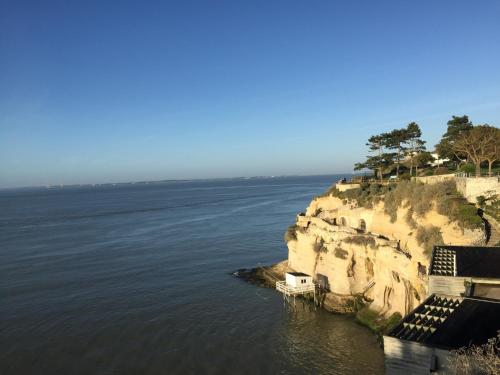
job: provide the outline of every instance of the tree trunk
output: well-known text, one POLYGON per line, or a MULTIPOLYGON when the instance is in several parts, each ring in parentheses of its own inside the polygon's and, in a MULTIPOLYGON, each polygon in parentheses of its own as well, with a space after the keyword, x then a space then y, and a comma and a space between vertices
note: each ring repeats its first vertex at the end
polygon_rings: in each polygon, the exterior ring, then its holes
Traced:
POLYGON ((398 178, 399 174, 400 160, 400 158, 401 146, 398 146, 397 161, 397 168, 396 175, 398 178))
POLYGON ((481 175, 480 162, 476 162, 475 165, 475 171, 476 177, 480 177, 481 175))
POLYGON ((488 160, 488 174, 491 178, 492 174, 492 168, 493 160, 488 160))

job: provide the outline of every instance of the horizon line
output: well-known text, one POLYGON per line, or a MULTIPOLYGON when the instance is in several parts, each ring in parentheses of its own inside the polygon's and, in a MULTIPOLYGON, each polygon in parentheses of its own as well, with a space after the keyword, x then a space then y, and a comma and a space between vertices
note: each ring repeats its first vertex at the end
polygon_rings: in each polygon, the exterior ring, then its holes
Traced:
POLYGON ((68 187, 102 186, 113 185, 145 184, 160 183, 190 182, 199 181, 233 180, 267 178, 265 179, 275 178, 300 177, 330 176, 341 175, 354 175, 362 173, 348 172, 339 172, 337 173, 300 174, 267 175, 242 176, 224 177, 197 178, 175 179, 151 180, 138 180, 110 182, 82 183, 55 184, 37 185, 30 185, 6 187, 0 187, 0 191, 3 190, 29 189, 44 188, 48 189, 68 187))

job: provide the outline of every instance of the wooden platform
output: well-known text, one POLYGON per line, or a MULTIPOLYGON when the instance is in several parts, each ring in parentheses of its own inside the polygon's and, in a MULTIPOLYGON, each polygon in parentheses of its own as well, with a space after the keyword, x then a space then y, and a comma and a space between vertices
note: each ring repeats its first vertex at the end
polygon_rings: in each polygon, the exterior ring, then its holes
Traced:
POLYGON ((282 293, 286 296, 294 296, 306 294, 311 293, 315 293, 316 288, 315 284, 312 284, 300 286, 295 287, 288 284, 284 281, 279 281, 277 282, 276 283, 276 290, 277 290, 282 293))

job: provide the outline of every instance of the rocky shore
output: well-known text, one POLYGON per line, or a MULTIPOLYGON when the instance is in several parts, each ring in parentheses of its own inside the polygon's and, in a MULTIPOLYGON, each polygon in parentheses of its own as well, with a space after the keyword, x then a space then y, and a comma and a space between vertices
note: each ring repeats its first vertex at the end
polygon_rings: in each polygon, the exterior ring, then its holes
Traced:
MULTIPOLYGON (((261 287, 275 288, 276 281, 280 281, 285 279, 285 273, 296 271, 289 267, 287 259, 274 265, 264 266, 248 269, 240 269, 234 272, 233 275, 245 281, 261 287)), ((320 306, 330 312, 346 314, 347 313, 355 313, 360 305, 362 304, 362 296, 359 296, 359 304, 353 303, 353 295, 340 296, 333 293, 320 290, 318 300, 320 306)))
POLYGON ((471 245, 485 242, 484 228, 475 224, 477 209, 459 196, 453 182, 429 185, 410 183, 401 183, 382 193, 374 191, 370 202, 359 192, 358 196, 353 193, 345 196, 336 191, 314 198, 305 212, 298 215, 295 224, 289 227, 284 237, 289 250, 288 259, 273 265, 235 271, 235 276, 259 286, 274 288, 277 281, 285 280, 285 272, 302 272, 320 279, 324 288, 317 291, 316 299, 321 307, 331 312, 354 314, 358 320, 377 332, 384 332, 421 302, 427 294, 427 284, 426 275, 432 248, 435 244, 450 243, 461 245, 471 245), (454 215, 451 209, 453 202, 459 205, 461 216, 454 215), (466 218, 462 212, 471 212, 466 218), (414 199, 415 195, 426 199, 414 199))
POLYGON ((276 282, 285 279, 285 273, 292 270, 288 266, 288 262, 289 261, 285 260, 274 265, 268 266, 264 266, 248 269, 240 269, 234 272, 233 275, 244 280, 245 281, 263 287, 274 288, 276 282))

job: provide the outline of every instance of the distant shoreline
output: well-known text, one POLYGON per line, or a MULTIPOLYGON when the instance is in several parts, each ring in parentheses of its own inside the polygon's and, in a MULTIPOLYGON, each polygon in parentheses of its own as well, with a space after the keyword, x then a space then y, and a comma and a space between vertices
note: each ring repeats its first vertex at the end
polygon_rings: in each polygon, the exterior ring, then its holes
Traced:
POLYGON ((354 174, 350 173, 315 174, 307 175, 293 175, 261 176, 239 177, 225 177, 205 178, 183 179, 170 179, 162 180, 140 181, 118 182, 91 183, 73 184, 60 184, 40 185, 24 186, 4 187, 0 187, 0 191, 11 190, 40 189, 54 189, 82 187, 96 187, 134 185, 165 184, 170 184, 191 182, 232 181, 254 180, 265 179, 280 179, 289 178, 312 177, 341 176, 346 176, 359 175, 359 173, 354 174))

